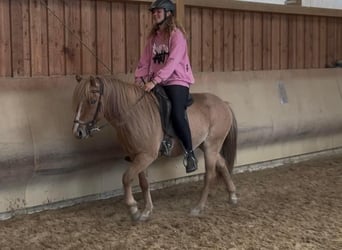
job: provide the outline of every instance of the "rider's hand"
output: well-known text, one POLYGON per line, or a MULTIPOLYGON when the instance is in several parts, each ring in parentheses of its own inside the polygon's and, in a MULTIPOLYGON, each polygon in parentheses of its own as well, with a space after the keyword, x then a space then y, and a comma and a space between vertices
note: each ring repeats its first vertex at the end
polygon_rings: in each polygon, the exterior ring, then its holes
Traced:
POLYGON ((155 86, 155 83, 151 81, 147 82, 143 87, 143 88, 146 92, 150 92, 155 86))
POLYGON ((142 79, 141 78, 137 78, 136 80, 135 78, 135 85, 140 86, 138 87, 142 88, 144 87, 144 83, 142 79))

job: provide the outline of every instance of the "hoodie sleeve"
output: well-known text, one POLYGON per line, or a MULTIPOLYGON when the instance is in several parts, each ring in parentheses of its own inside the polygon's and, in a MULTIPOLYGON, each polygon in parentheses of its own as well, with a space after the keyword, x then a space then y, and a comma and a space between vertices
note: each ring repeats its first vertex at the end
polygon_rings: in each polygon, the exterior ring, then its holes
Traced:
POLYGON ((157 83, 163 82, 164 81, 168 79, 172 74, 181 61, 184 56, 186 52, 186 46, 187 46, 185 37, 181 31, 177 29, 177 30, 171 33, 169 49, 169 55, 167 60, 165 66, 156 73, 153 80, 157 83))
POLYGON ((141 56, 136 69, 135 72, 135 77, 136 79, 140 79, 141 77, 145 78, 147 77, 149 73, 149 69, 152 55, 152 39, 148 39, 147 43, 144 49, 142 56, 141 56))

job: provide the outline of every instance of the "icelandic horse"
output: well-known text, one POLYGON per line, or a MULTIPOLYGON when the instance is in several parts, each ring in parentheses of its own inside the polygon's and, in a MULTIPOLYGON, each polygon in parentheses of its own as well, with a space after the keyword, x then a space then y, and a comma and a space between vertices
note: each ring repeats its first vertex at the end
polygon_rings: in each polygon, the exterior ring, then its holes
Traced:
MULTIPOLYGON (((116 129, 119 142, 132 161, 130 165, 123 175, 122 179, 124 190, 124 200, 129 209, 133 221, 143 221, 148 219, 152 213, 153 207, 148 180, 145 175, 145 170, 160 156, 159 151, 164 134, 161 124, 161 120, 155 96, 151 93, 146 92, 134 84, 127 83, 112 77, 92 76, 86 78, 76 77, 78 82, 73 93, 73 103, 75 110, 75 118, 73 126, 73 135, 79 139, 84 139, 90 136, 94 131, 98 130, 97 123, 101 120, 105 119, 116 129), (144 210, 140 212, 132 192, 132 181, 138 177, 145 203, 144 210)), ((236 189, 231 177, 236 156, 237 140, 237 125, 235 116, 229 104, 213 94, 207 93, 193 93, 193 104, 187 108, 187 113, 192 136, 193 148, 199 148, 203 151, 205 164, 204 186, 199 202, 191 211, 191 215, 199 215, 204 209, 211 184, 216 181, 218 176, 223 178, 229 195, 229 203, 237 203, 236 189)), ((174 144, 170 156, 174 157, 183 154, 183 149, 179 140, 173 137, 174 144)))

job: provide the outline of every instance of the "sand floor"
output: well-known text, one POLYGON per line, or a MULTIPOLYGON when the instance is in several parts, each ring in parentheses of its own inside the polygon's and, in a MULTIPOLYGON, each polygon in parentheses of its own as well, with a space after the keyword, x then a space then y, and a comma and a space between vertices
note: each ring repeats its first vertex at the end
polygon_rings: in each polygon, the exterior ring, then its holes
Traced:
MULTIPOLYGON (((106 200, 85 203, 62 209, 47 211, 30 215, 21 215, 5 221, 0 221, 0 249, 150 249, 301 249, 342 249, 342 157, 325 158, 249 173, 235 174, 233 178, 237 187, 239 202, 235 207, 227 203, 228 197, 222 182, 213 187, 205 212, 199 217, 189 217, 189 211, 199 198, 203 181, 187 184, 182 184, 161 190, 153 191, 154 210, 149 222, 132 224, 121 196, 106 200)), ((142 202, 141 195, 137 194, 137 200, 142 202)))

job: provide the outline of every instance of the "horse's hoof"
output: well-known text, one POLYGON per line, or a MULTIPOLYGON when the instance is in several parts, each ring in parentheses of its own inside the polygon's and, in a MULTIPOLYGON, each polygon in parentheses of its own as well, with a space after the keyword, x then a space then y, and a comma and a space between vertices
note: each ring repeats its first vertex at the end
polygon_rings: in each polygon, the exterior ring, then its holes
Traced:
POLYGON ((141 215, 139 219, 139 221, 146 221, 150 219, 151 211, 144 211, 141 215))
POLYGON ((236 205, 238 201, 238 199, 235 193, 231 193, 230 196, 229 203, 233 205, 236 205))
POLYGON ((201 213, 201 209, 197 208, 193 208, 192 210, 191 208, 190 215, 196 217, 200 215, 201 213))
POLYGON ((136 221, 140 220, 141 214, 139 210, 138 209, 135 213, 131 214, 131 217, 132 221, 136 221))
POLYGON ((150 218, 150 216, 146 215, 141 215, 139 219, 140 222, 144 222, 149 220, 150 218))

